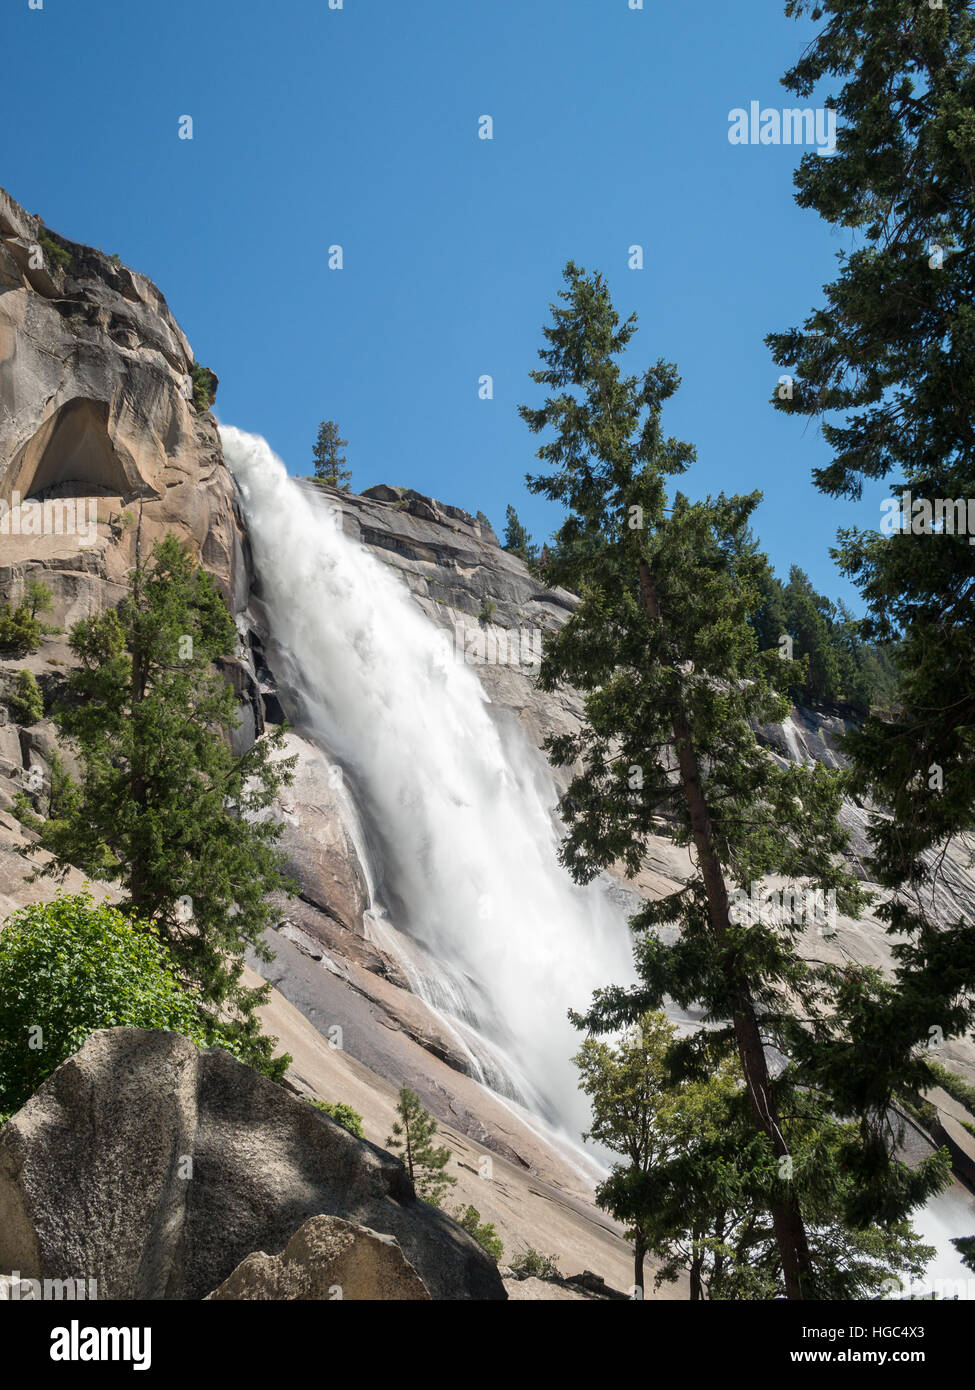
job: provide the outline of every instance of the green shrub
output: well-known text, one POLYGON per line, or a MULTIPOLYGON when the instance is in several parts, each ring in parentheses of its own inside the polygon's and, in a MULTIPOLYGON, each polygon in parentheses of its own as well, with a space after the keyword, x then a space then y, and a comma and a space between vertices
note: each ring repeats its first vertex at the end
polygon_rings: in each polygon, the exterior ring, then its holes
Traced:
POLYGON ((489 598, 484 598, 479 616, 479 622, 483 625, 492 623, 495 617, 497 609, 494 601, 489 598))
POLYGON ((193 390, 193 404, 198 413, 206 413, 215 402, 218 388, 218 378, 212 370, 194 361, 191 374, 193 390))
POLYGON ((530 1247, 525 1253, 512 1262, 511 1268, 515 1272, 526 1277, 535 1277, 545 1279, 553 1279, 561 1277, 560 1271, 554 1257, 544 1255, 530 1247))
POLYGON ((317 1109, 328 1115, 358 1138, 364 1138, 363 1117, 350 1106, 343 1103, 332 1103, 315 1100, 310 1103, 317 1109))
POLYGON ((44 624, 39 615, 49 611, 53 605, 53 595, 49 587, 38 581, 32 579, 27 582, 25 596, 15 610, 8 601, 0 609, 0 654, 22 656, 38 651, 43 636, 58 630, 44 624))
POLYGON ((228 1044, 219 1026, 204 1016, 195 998, 178 982, 169 955, 150 925, 127 917, 110 905, 97 905, 88 892, 22 908, 9 918, 0 933, 0 1113, 11 1113, 24 1104, 40 1084, 96 1030, 123 1025, 179 1032, 201 1046, 228 1044))
POLYGON ((962 1078, 935 1060, 929 1060, 928 1066, 940 1086, 955 1100, 975 1116, 975 1087, 968 1083, 962 1078))
POLYGON ((44 624, 37 619, 32 617, 26 605, 22 604, 15 609, 7 602, 0 609, 0 653, 17 656, 24 656, 37 651, 44 633, 44 624))
POLYGON ((53 265, 63 270, 67 270, 71 267, 72 259, 70 252, 49 236, 46 232, 42 232, 39 238, 39 244, 49 262, 53 265))
POLYGON ((40 688, 33 674, 27 670, 19 670, 12 678, 12 688, 6 696, 6 702, 14 720, 21 725, 31 726, 43 718, 44 710, 43 699, 40 688))
POLYGON ((503 1246, 493 1223, 480 1224, 480 1214, 475 1207, 470 1205, 465 1208, 459 1208, 455 1215, 457 1221, 498 1264, 503 1256, 503 1246))

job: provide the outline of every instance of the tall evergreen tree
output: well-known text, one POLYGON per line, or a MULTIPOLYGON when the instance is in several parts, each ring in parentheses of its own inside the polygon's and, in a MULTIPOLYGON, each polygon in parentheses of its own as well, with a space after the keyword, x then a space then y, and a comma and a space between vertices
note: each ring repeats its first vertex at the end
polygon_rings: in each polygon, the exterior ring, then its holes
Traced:
POLYGON ((69 676, 67 699, 57 716, 59 731, 77 753, 82 775, 78 788, 60 771, 46 821, 35 820, 40 846, 55 855, 52 871, 75 866, 99 878, 119 883, 125 895, 123 909, 151 924, 170 951, 180 973, 214 1014, 224 1012, 247 1060, 269 1066, 273 1040, 262 1037, 256 1008, 266 1001, 271 986, 249 989, 241 983, 246 950, 271 960, 263 934, 277 919, 270 895, 292 887, 276 843, 282 828, 266 814, 282 785, 289 782, 293 759, 274 760, 282 733, 260 739, 239 757, 231 749, 230 734, 237 725, 234 691, 212 663, 236 653, 238 636, 225 602, 210 577, 171 534, 133 571, 131 592, 116 609, 75 624, 69 641, 79 667, 69 676))
MULTIPOLYGON (((635 914, 641 984, 633 991, 611 988, 599 994, 584 1021, 594 1032, 619 1027, 671 997, 686 1006, 701 1002, 717 1026, 688 1040, 684 1053, 698 1067, 732 1050, 740 1063, 754 1129, 777 1169, 767 1197, 789 1298, 815 1297, 817 1279, 781 1116, 806 1115, 813 1126, 831 1102, 821 1089, 802 1084, 818 1061, 805 1019, 832 1014, 837 983, 826 968, 805 962, 797 949, 802 912, 767 920, 747 906, 752 885, 775 873, 792 883, 835 892, 838 909, 857 912, 860 888, 838 862, 846 837, 838 825, 843 777, 818 766, 778 766, 758 745, 752 726, 780 720, 788 707, 777 691, 785 665, 774 652, 760 654, 747 617, 758 601, 753 570, 739 543, 760 495, 691 502, 678 492, 668 517, 665 484, 693 461, 693 448, 662 433, 661 410, 680 382, 674 367, 660 360, 640 377, 624 375, 617 360, 636 331, 635 315, 621 324, 601 275, 589 276, 570 262, 534 380, 553 391, 540 409, 520 408, 532 432, 554 429, 555 437, 537 451, 547 470, 529 479, 530 488, 566 505, 581 537, 603 535, 607 544, 583 561, 568 554, 552 565, 552 579, 581 594, 580 605, 546 647, 540 679, 547 690, 568 682, 585 692, 585 723, 578 734, 550 738, 547 751, 558 765, 582 764, 562 803, 568 831, 561 855, 577 879, 586 880, 617 860, 633 875, 641 867, 648 839, 662 831, 695 850, 696 865, 683 889, 635 914), (773 1076, 766 1048, 805 1058, 773 1076), (675 921, 681 928, 676 944, 666 945, 655 928, 675 921)), ((907 1211, 944 1177, 928 1168, 919 1180, 899 1172, 907 1211)), ((818 1043, 829 1048, 839 1024, 824 1022, 818 1043)), ((856 1162, 856 1145, 842 1160, 856 1162)))
POLYGON ((819 30, 783 83, 804 98, 825 78, 843 82, 835 104, 842 122, 833 158, 804 157, 796 176, 797 202, 858 237, 857 249, 840 255, 839 272, 801 328, 770 335, 767 342, 794 379, 791 391, 777 391, 774 404, 784 412, 818 417, 833 460, 813 474, 819 488, 830 495, 860 498, 864 484, 884 480, 897 503, 907 491, 912 497, 906 525, 892 505, 887 528, 841 531, 839 559, 868 602, 867 636, 896 639, 900 689, 893 709, 870 718, 847 741, 859 789, 883 809, 872 818, 872 874, 893 893, 880 909, 897 939, 898 985, 871 1029, 876 1095, 908 1059, 922 1081, 923 1046, 934 1028, 946 1037, 966 1033, 975 1021, 975 925, 968 914, 946 924, 931 917, 945 843, 975 824, 975 552, 956 522, 969 517, 975 484, 975 15, 967 0, 944 0, 936 6, 889 0, 792 0, 785 12, 823 20, 819 30), (965 503, 940 534, 934 534, 935 503, 965 503))
POLYGON ((341 438, 337 424, 333 420, 321 421, 313 452, 315 478, 328 485, 345 491, 349 490, 352 475, 351 471, 344 468, 346 457, 341 451, 348 446, 348 441, 341 438))

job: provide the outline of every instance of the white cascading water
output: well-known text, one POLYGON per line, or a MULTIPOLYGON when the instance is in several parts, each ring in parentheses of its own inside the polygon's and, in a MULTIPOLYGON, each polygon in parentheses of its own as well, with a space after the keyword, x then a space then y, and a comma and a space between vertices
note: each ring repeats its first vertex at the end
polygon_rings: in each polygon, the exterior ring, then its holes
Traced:
MULTIPOLYGON (((587 1008, 595 988, 634 979, 631 939, 625 916, 598 884, 578 888, 558 862, 557 792, 544 760, 519 729, 496 720, 476 674, 450 653, 442 633, 423 615, 404 584, 362 546, 344 535, 337 511, 293 480, 263 438, 221 426, 224 453, 241 493, 254 559, 276 644, 287 654, 288 679, 298 681, 304 710, 302 723, 347 773, 367 828, 380 901, 417 949, 402 960, 415 990, 452 1022, 471 1054, 473 1075, 523 1102, 577 1140, 589 1117, 571 1060, 581 1041, 565 1013, 587 1008)), ((388 927, 380 910, 370 924, 379 945, 388 927)))

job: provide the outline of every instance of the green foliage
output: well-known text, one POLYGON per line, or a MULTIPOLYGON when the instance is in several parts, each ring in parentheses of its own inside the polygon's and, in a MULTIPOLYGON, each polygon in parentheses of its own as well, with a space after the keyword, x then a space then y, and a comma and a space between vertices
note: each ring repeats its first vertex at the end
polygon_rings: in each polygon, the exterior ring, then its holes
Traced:
POLYGON ((343 467, 346 462, 346 457, 341 451, 348 446, 348 441, 341 438, 338 426, 333 420, 321 421, 313 452, 315 478, 329 486, 345 491, 349 491, 352 473, 343 467))
POLYGON ((445 1172, 451 1154, 445 1146, 437 1147, 432 1142, 439 1129, 434 1119, 423 1107, 417 1094, 404 1085, 400 1089, 397 1110, 399 1120, 393 1124, 392 1133, 386 1140, 387 1149, 402 1153, 402 1157, 417 1194, 433 1205, 440 1206, 448 1187, 456 1184, 456 1179, 445 1172))
MULTIPOLYGON (((692 501, 667 483, 694 461, 694 448, 663 433, 662 408, 680 384, 675 366, 660 360, 639 375, 624 374, 619 360, 636 331, 635 315, 621 323, 604 280, 569 263, 534 380, 552 390, 542 408, 521 407, 532 432, 553 431, 537 452, 545 471, 528 478, 529 488, 567 507, 566 548, 546 565, 546 579, 578 592, 581 602, 545 647, 540 675, 543 690, 570 685, 585 693, 585 721, 579 732, 550 738, 546 746, 553 764, 580 767, 563 798, 563 862, 580 882, 617 863, 636 876, 653 837, 663 833, 694 852, 695 869, 683 888, 635 913, 637 987, 600 991, 580 1024, 596 1034, 624 1027, 670 998, 685 1008, 702 1008, 715 1026, 684 1039, 679 1049, 688 1076, 704 1080, 724 1058, 737 1056, 751 1101, 750 1123, 777 1160, 789 1157, 783 1117, 807 1105, 824 1125, 832 1113, 856 1117, 862 1141, 844 1143, 843 1160, 857 1180, 842 1189, 852 1229, 899 1220, 945 1182, 944 1164, 934 1161, 913 1172, 889 1159, 888 1090, 858 1090, 860 1040, 869 1006, 883 993, 882 980, 851 962, 844 971, 807 960, 799 939, 808 923, 800 909, 771 922, 747 906, 751 888, 776 875, 802 902, 805 888, 835 894, 836 910, 858 916, 864 891, 841 857, 848 837, 837 821, 848 779, 822 766, 778 765, 756 740, 755 728, 784 718, 789 671, 775 651, 760 652, 752 622, 769 562, 744 543, 759 494, 692 501), (767 1065, 769 1047, 788 1060, 775 1077, 767 1065)), ((817 1267, 797 1187, 786 1182, 767 1189, 789 1297, 812 1297, 830 1269, 817 1267)))
POLYGON ((263 936, 278 918, 270 896, 292 886, 277 844, 282 828, 266 814, 282 785, 290 781, 293 759, 275 760, 284 736, 279 729, 239 756, 230 747, 230 733, 237 725, 234 691, 212 664, 236 652, 237 633, 225 603, 212 580, 171 534, 156 546, 149 562, 136 568, 130 595, 113 611, 76 623, 69 640, 79 666, 69 676, 66 702, 55 715, 61 735, 71 741, 83 770, 80 788, 62 773, 52 785, 47 817, 39 826, 38 848, 50 850, 55 862, 38 873, 61 872, 70 864, 123 887, 126 911, 150 921, 171 951, 180 976, 214 1012, 222 1011, 243 1058, 278 1078, 288 1059, 273 1059, 273 1039, 263 1037, 255 1010, 268 999, 269 985, 250 990, 240 983, 248 948, 262 960, 272 958, 263 936))
POLYGON ((494 600, 487 597, 483 599, 479 615, 479 622, 482 626, 491 624, 494 620, 497 612, 497 606, 494 600))
POLYGON ((56 241, 45 231, 39 237, 39 244, 49 262, 57 268, 66 271, 70 269, 72 262, 72 255, 66 248, 56 241))
MULTIPOLYGON (((691 1299, 769 1299, 783 1294, 777 1246, 769 1215, 770 1198, 782 1171, 766 1136, 756 1134, 744 1103, 741 1071, 730 1057, 701 1079, 681 1079, 677 1032, 662 1013, 647 1013, 614 1048, 588 1037, 576 1059, 582 1088, 593 1102, 592 1137, 624 1158, 597 1188, 597 1202, 625 1225, 636 1252, 636 1282, 641 1288, 644 1251, 658 1259, 655 1287, 687 1275, 691 1299)), ((791 1181, 801 1193, 822 1298, 867 1298, 892 1277, 919 1275, 933 1252, 922 1245, 907 1223, 852 1229, 845 1220, 848 1178, 844 1176, 844 1159, 852 1133, 801 1098, 784 1124, 789 1143, 791 1181)))
POLYGON ((53 595, 49 587, 33 579, 28 579, 25 589, 25 597, 15 609, 8 601, 0 608, 0 654, 21 657, 37 651, 44 636, 57 631, 44 623, 39 615, 48 612, 53 606, 53 595))
POLYGON ((476 515, 476 519, 482 529, 482 531, 487 530, 493 533, 494 529, 492 524, 489 519, 483 511, 479 510, 476 515))
POLYGON ((562 1277, 554 1256, 547 1256, 530 1246, 524 1253, 513 1260, 510 1266, 513 1272, 523 1277, 533 1277, 543 1279, 558 1279, 562 1277))
POLYGON ((956 1238, 952 1242, 958 1251, 964 1265, 975 1273, 975 1236, 956 1238))
POLYGON ((42 694, 34 675, 29 670, 20 670, 13 675, 10 682, 11 686, 6 696, 6 703, 15 722, 24 726, 33 725, 43 718, 44 706, 42 694))
POLYGON ((349 1105, 339 1102, 333 1103, 315 1100, 310 1103, 317 1109, 328 1115, 354 1135, 360 1139, 365 1137, 363 1127, 363 1117, 349 1105))
MULTIPOLYGON (((894 527, 841 530, 837 555, 843 570, 858 585, 867 606, 864 636, 897 642, 898 702, 887 718, 876 714, 846 737, 858 796, 880 809, 871 817, 868 873, 888 891, 878 911, 894 937, 897 988, 884 998, 869 1032, 884 1043, 864 1055, 878 1066, 872 1089, 880 1093, 890 1072, 911 1066, 935 1024, 946 1038, 967 1035, 975 1022, 975 923, 937 921, 942 845, 975 825, 975 599, 970 538, 963 527, 940 533, 912 506, 906 531, 897 521, 903 492, 928 505, 975 499, 975 412, 972 179, 975 156, 975 14, 967 0, 930 5, 835 0, 812 10, 818 29, 783 83, 802 97, 828 76, 840 117, 836 154, 826 160, 806 154, 795 176, 797 204, 815 210, 828 225, 856 232, 855 249, 839 257, 839 271, 801 327, 770 335, 766 341, 795 384, 776 408, 818 420, 832 459, 812 474, 821 492, 859 500, 865 486, 883 480, 895 502, 894 527)), ((786 13, 801 17, 811 8, 805 0, 790 0, 786 13)))
POLYGON ((219 383, 216 374, 210 369, 194 361, 191 371, 192 387, 192 396, 194 407, 198 413, 203 414, 210 410, 215 402, 219 383))
POLYGON ((835 605, 815 591, 804 571, 792 565, 787 586, 770 576, 766 588, 765 603, 755 616, 756 626, 770 627, 777 617, 781 625, 774 639, 776 646, 782 634, 791 636, 796 656, 806 657, 801 676, 791 691, 799 701, 814 704, 846 704, 865 715, 873 703, 889 709, 896 695, 896 676, 891 655, 884 646, 863 643, 858 634, 859 625, 844 604, 835 605))
POLYGON ((927 1063, 929 1069, 935 1082, 943 1088, 950 1096, 969 1111, 975 1118, 975 1087, 970 1084, 957 1074, 933 1059, 929 1059, 927 1063))
POLYGON ((11 1113, 20 1107, 61 1062, 74 1053, 94 1030, 124 1025, 169 1030, 186 1035, 200 1046, 229 1045, 220 1028, 200 1010, 199 1001, 179 983, 167 952, 149 923, 125 916, 113 906, 96 904, 88 892, 58 897, 50 904, 28 906, 11 915, 0 932, 0 1111, 11 1113))
POLYGON ((502 548, 523 560, 526 564, 536 561, 538 557, 538 547, 533 543, 532 539, 519 519, 513 506, 508 505, 506 511, 506 523, 502 548))
POLYGON ((475 1207, 469 1205, 465 1208, 458 1208, 454 1218, 478 1243, 492 1258, 498 1264, 503 1257, 503 1246, 493 1223, 481 1223, 480 1214, 475 1207))

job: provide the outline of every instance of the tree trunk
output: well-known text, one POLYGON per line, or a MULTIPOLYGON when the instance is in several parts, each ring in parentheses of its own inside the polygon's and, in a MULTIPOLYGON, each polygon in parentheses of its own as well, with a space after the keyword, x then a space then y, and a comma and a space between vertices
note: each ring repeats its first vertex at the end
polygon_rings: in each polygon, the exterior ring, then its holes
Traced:
POLYGON ((692 1257, 689 1269, 690 1286, 689 1301, 703 1301, 704 1295, 702 1278, 703 1256, 699 1251, 699 1233, 695 1231, 692 1238, 692 1257))
POLYGON ((641 1234, 637 1231, 634 1241, 634 1287, 639 1290, 639 1298, 642 1299, 644 1294, 644 1267, 646 1248, 641 1234))
MULTIPOLYGON (((720 944, 730 928, 730 904, 702 782, 691 729, 682 714, 675 714, 672 721, 674 740, 681 782, 687 800, 693 839, 706 892, 710 924, 720 944)), ((756 1127, 768 1136, 777 1159, 789 1154, 780 1126, 771 1087, 771 1080, 748 982, 741 973, 726 965, 726 976, 736 1003, 732 1020, 743 1074, 756 1127)), ((788 1298, 797 1300, 806 1297, 811 1281, 811 1264, 805 1228, 798 1200, 794 1192, 771 1203, 771 1213, 788 1298)), ((655 621, 661 622, 660 608, 649 563, 640 560, 641 594, 648 613, 655 621)))

